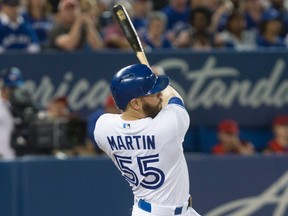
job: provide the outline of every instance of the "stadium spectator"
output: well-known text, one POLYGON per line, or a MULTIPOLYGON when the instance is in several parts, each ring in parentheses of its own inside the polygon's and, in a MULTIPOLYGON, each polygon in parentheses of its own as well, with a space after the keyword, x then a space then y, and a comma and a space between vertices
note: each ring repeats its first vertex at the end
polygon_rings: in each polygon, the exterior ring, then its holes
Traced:
POLYGON ((254 153, 254 147, 250 142, 244 141, 239 138, 239 127, 237 123, 233 120, 229 119, 227 119, 222 121, 218 124, 218 128, 217 130, 219 143, 215 145, 212 149, 212 153, 217 155, 234 154, 249 155, 254 153))
POLYGON ((131 19, 134 26, 136 30, 141 32, 147 25, 147 17, 150 11, 151 13, 152 9, 152 5, 150 1, 148 0, 135 0, 133 1, 132 2, 132 14, 131 19))
POLYGON ((245 2, 245 6, 244 13, 246 24, 246 29, 251 30, 255 30, 253 31, 257 32, 261 21, 262 15, 264 8, 263 1, 259 0, 246 0, 245 2))
POLYGON ((81 11, 81 6, 77 0, 61 0, 58 6, 58 12, 56 25, 50 30, 49 35, 48 48, 53 49, 57 49, 67 51, 71 51, 80 50, 87 47, 85 46, 87 45, 89 49, 96 50, 103 48, 103 42, 101 37, 96 26, 95 20, 96 20, 93 8, 91 8, 91 11, 81 11))
POLYGON ((99 6, 100 11, 105 11, 110 9, 108 8, 111 8, 115 2, 115 0, 98 0, 99 6))
POLYGON ((51 9, 51 14, 53 15, 57 14, 58 10, 58 7, 60 0, 47 0, 47 2, 49 6, 51 9))
POLYGON ((209 9, 213 11, 211 22, 210 31, 215 33, 223 31, 226 25, 228 16, 236 9, 231 1, 222 1, 222 2, 212 5, 216 8, 211 8, 209 9))
POLYGON ((53 21, 50 15, 49 16, 48 5, 45 0, 27 0, 27 9, 22 15, 25 21, 31 24, 32 28, 36 33, 39 40, 39 43, 43 49, 46 45, 47 47, 48 35, 47 37, 48 32, 52 29, 53 25, 53 21))
POLYGON ((211 12, 208 8, 204 7, 200 6, 202 7, 197 7, 192 10, 190 16, 190 23, 191 27, 189 29, 185 30, 182 31, 174 42, 175 47, 183 47, 188 48, 186 47, 192 48, 198 50, 209 50, 213 47, 214 39, 214 34, 210 32, 209 28, 211 23, 211 17, 212 13, 211 12))
POLYGON ((281 37, 285 37, 288 32, 288 11, 286 7, 285 6, 285 1, 283 0, 269 0, 270 2, 270 8, 278 11, 279 15, 279 19, 282 25, 281 32, 280 30, 280 35, 281 37))
POLYGON ((190 7, 192 10, 199 7, 204 7, 212 11, 214 11, 221 5, 223 1, 219 0, 191 0, 190 3, 190 7))
POLYGON ((25 22, 23 18, 20 14, 20 0, 2 0, 1 8, 0 23, 0 53, 10 50, 17 50, 26 51, 30 53, 34 53, 40 51, 39 41, 35 32, 30 25, 25 22))
POLYGON ((14 119, 12 111, 13 108, 10 102, 12 92, 17 88, 23 85, 24 81, 21 71, 17 68, 13 67, 12 68, 8 68, 1 71, 0 76, 1 83, 0 90, 0 159, 2 158, 6 159, 10 159, 15 157, 15 151, 12 147, 12 142, 11 138, 14 127, 14 119))
POLYGON ((255 31, 251 30, 245 30, 246 26, 245 25, 245 17, 241 14, 237 12, 233 12, 228 18, 225 30, 224 31, 217 34, 216 33, 215 40, 215 46, 219 47, 232 48, 240 51, 241 50, 252 50, 256 48, 256 36, 255 31))
POLYGON ((45 112, 43 116, 44 118, 57 119, 61 118, 66 119, 80 119, 80 118, 79 114, 75 112, 71 112, 70 108, 69 107, 69 102, 67 97, 65 96, 58 96, 53 98, 47 103, 45 112))
POLYGON ((168 37, 171 42, 173 42, 180 31, 188 27, 189 25, 189 12, 188 1, 186 0, 170 0, 169 5, 168 5, 161 10, 166 14, 167 18, 167 23, 166 28, 168 32, 168 37))
POLYGON ((177 28, 180 28, 177 26, 183 26, 188 24, 189 16, 189 12, 188 1, 186 0, 170 0, 170 1, 169 5, 168 5, 161 10, 166 14, 168 20, 167 21, 167 29, 169 30, 177 28))
POLYGON ((262 15, 262 20, 259 27, 259 34, 257 37, 257 45, 260 47, 273 47, 284 48, 285 44, 284 39, 280 36, 281 28, 282 24, 279 18, 279 13, 277 10, 273 9, 269 9, 269 10, 264 11, 262 15))
POLYGON ((167 48, 171 48, 171 44, 167 37, 166 36, 165 32, 166 28, 167 19, 166 15, 163 12, 157 11, 153 12, 151 12, 148 16, 148 21, 147 28, 145 32, 141 37, 143 44, 143 46, 147 49, 156 49, 167 48))
POLYGON ((152 0, 153 6, 153 10, 157 11, 161 10, 169 4, 169 0, 152 0))
POLYGON ((268 142, 268 146, 267 147, 264 151, 266 153, 288 153, 288 115, 278 115, 273 121, 273 132, 274 136, 273 139, 268 142))
POLYGON ((47 117, 50 118, 54 119, 61 118, 70 118, 70 113, 69 109, 68 102, 67 98, 65 96, 62 96, 54 98, 53 99, 49 101, 46 109, 47 111, 47 117))

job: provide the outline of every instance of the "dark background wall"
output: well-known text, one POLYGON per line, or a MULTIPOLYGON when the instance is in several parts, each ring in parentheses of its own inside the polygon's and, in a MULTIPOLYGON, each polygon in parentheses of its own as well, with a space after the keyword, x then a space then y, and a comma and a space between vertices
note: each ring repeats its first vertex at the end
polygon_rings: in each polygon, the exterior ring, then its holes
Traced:
MULTIPOLYGON (((133 202, 133 197, 127 182, 121 176, 108 157, 100 157, 82 158, 60 159, 45 157, 36 157, 24 158, 9 162, 0 162, 0 215, 7 216, 61 216, 65 215, 74 216, 97 216, 125 216, 130 215, 133 202)), ((193 197, 193 207, 203 215, 214 216, 227 215, 232 212, 236 215, 267 216, 275 215, 284 216, 288 214, 287 198, 288 178, 288 158, 284 156, 269 156, 257 155, 249 157, 238 156, 216 157, 208 155, 200 155, 186 154, 190 175, 190 192, 193 197), (276 214, 277 207, 280 213, 276 214)))

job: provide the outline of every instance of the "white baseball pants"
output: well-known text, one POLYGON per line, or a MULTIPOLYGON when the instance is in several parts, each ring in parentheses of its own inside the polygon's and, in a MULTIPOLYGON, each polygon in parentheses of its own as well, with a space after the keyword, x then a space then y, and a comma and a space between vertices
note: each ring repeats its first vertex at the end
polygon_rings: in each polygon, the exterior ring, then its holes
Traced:
MULTIPOLYGON (((160 214, 162 213, 158 214, 153 214, 145 211, 141 209, 134 205, 133 207, 132 216, 174 216, 174 214, 170 215, 160 214)), ((189 207, 184 213, 176 215, 177 216, 202 216, 196 212, 192 207, 189 207)))

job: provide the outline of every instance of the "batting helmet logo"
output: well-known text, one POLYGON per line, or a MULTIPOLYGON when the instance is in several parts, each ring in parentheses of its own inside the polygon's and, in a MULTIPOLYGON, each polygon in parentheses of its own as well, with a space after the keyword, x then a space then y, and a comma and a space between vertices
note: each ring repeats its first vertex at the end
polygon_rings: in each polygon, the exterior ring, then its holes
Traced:
POLYGON ((124 110, 129 102, 134 98, 139 98, 137 97, 153 94, 159 93, 167 87, 169 83, 169 77, 165 75, 157 76, 154 74, 150 67, 143 64, 136 64, 125 67, 115 74, 111 82, 110 87, 111 91, 117 106, 119 109, 124 110))

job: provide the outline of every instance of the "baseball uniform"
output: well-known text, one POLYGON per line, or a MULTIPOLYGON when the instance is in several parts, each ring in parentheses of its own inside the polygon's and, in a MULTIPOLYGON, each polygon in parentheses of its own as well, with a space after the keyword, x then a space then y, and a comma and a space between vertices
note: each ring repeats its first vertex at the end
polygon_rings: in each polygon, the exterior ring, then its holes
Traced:
POLYGON ((182 144, 186 132, 189 126, 189 116, 180 98, 174 97, 169 100, 167 105, 161 110, 155 118, 148 117, 132 121, 127 121, 123 120, 121 114, 103 114, 96 123, 94 134, 95 139, 99 146, 111 159, 131 186, 135 200, 132 215, 137 216, 147 215, 151 216, 170 215, 191 215, 195 216, 200 214, 195 212, 193 208, 188 206, 189 192, 189 178, 187 166, 183 151, 182 144))

